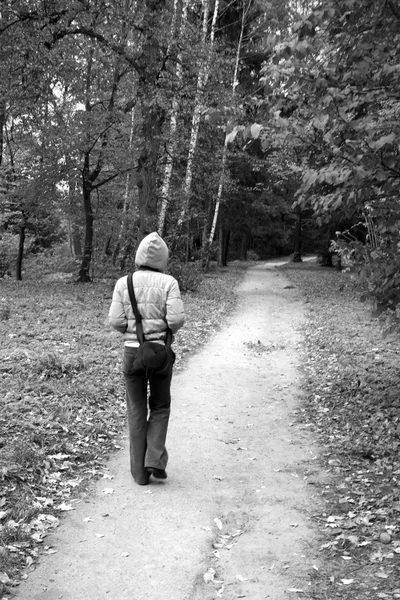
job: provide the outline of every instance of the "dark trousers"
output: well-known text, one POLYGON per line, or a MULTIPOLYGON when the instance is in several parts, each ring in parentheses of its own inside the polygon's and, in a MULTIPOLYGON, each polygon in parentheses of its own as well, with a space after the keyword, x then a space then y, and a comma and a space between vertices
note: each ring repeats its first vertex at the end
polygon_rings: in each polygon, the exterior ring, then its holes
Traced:
POLYGON ((162 378, 152 375, 149 379, 144 375, 133 375, 133 360, 137 352, 137 348, 131 347, 125 347, 124 356, 124 373, 126 388, 126 396, 129 431, 130 465, 132 476, 138 484, 148 483, 149 475, 145 467, 150 467, 165 470, 168 459, 168 454, 165 446, 170 412, 171 396, 170 392, 172 373, 172 368, 167 376, 162 378))

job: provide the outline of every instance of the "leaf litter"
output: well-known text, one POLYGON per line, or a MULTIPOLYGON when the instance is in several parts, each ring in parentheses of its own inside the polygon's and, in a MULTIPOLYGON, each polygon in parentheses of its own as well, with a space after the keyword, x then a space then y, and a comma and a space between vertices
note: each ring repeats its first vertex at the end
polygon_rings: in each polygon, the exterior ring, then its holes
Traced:
POLYGON ((310 573, 310 597, 349 600, 374 600, 378 597, 400 598, 400 562, 396 550, 400 545, 399 507, 400 503, 400 342, 395 333, 385 335, 380 318, 372 318, 370 306, 361 302, 356 279, 351 273, 339 272, 308 263, 291 264, 282 267, 282 271, 295 286, 307 309, 307 321, 303 327, 305 342, 303 349, 305 403, 297 412, 297 422, 310 428, 322 450, 310 474, 318 468, 327 475, 321 482, 311 481, 323 499, 324 512, 312 514, 322 537, 320 552, 323 560, 318 572, 310 573), (380 564, 380 570, 372 568, 380 564))

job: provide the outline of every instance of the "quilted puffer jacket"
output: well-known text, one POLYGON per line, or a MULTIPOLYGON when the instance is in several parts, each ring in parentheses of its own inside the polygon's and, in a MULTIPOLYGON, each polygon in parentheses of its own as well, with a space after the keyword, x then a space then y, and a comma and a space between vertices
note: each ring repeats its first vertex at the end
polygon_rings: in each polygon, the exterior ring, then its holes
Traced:
MULTIPOLYGON (((133 283, 138 309, 142 317, 143 332, 146 340, 165 340, 167 327, 175 334, 184 324, 184 310, 178 283, 175 278, 163 272, 167 268, 168 256, 168 250, 167 246, 160 236, 154 232, 145 237, 139 245, 135 259, 135 264, 138 269, 133 275, 133 283)), ((112 327, 123 334, 125 342, 137 342, 136 327, 135 319, 129 296, 127 284, 127 275, 117 281, 114 290, 109 315, 109 322, 112 327)))

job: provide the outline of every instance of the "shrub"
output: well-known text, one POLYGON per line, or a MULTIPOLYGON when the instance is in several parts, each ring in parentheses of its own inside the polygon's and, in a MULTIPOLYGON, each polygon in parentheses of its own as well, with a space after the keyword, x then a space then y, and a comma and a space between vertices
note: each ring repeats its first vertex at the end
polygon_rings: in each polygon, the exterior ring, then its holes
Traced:
POLYGON ((198 290, 203 278, 203 274, 200 262, 194 262, 188 263, 172 260, 169 265, 169 273, 177 279, 181 291, 184 292, 198 290))
POLYGON ((247 253, 247 260, 250 261, 259 261, 260 259, 259 255, 253 250, 249 250, 247 253))
POLYGON ((0 277, 4 277, 13 267, 17 254, 19 241, 18 236, 6 232, 1 235, 0 241, 0 277))

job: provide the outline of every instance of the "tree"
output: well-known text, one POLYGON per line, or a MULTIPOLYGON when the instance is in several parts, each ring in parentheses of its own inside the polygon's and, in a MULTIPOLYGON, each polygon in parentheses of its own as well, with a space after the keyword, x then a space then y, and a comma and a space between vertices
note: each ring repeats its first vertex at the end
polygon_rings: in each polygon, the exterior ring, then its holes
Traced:
POLYGON ((371 0, 346 2, 330 2, 312 11, 295 26, 292 36, 275 47, 275 61, 264 70, 264 82, 273 88, 272 93, 271 111, 283 108, 283 102, 278 100, 277 90, 285 89, 285 102, 291 101, 295 109, 283 122, 284 127, 301 142, 306 150, 305 172, 298 202, 313 207, 321 222, 326 222, 340 210, 344 218, 353 222, 364 221, 368 232, 367 245, 357 240, 350 245, 359 263, 363 265, 361 273, 369 290, 373 293, 378 307, 387 306, 395 310, 400 301, 399 258, 398 254, 400 211, 398 199, 400 180, 400 162, 398 138, 400 132, 397 117, 400 105, 396 92, 399 82, 399 55, 400 13, 395 3, 390 1, 378 3, 371 0))

